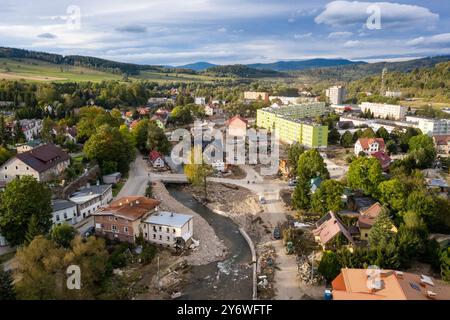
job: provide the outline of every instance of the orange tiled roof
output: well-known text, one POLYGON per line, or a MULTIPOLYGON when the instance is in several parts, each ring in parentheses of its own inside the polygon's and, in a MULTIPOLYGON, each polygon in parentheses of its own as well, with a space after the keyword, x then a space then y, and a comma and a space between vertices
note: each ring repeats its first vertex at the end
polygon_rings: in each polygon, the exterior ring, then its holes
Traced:
POLYGON ((114 201, 107 207, 103 208, 98 212, 94 215, 111 215, 123 218, 129 220, 134 221, 141 218, 149 212, 155 209, 160 203, 160 201, 141 196, 127 196, 114 201))
POLYGON ((368 149, 370 145, 374 143, 374 142, 378 142, 379 146, 379 150, 381 150, 385 148, 384 138, 359 138, 358 140, 361 145, 363 149, 368 149))

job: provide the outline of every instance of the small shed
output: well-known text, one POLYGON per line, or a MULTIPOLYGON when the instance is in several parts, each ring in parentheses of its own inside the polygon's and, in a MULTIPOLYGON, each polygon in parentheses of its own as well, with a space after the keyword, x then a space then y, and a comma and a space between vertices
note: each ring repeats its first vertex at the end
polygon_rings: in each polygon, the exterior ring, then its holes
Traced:
POLYGON ((121 174, 120 172, 116 172, 111 174, 105 175, 103 177, 103 182, 106 184, 115 184, 119 182, 121 178, 121 174))

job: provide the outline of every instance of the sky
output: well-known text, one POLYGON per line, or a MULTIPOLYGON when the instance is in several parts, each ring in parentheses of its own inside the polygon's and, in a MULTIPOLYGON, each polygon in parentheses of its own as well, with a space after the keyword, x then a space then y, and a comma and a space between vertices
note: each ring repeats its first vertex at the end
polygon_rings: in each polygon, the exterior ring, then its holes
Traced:
POLYGON ((243 0, 38 0, 0 0, 0 46, 4 46, 56 53, 66 55, 85 55, 125 62, 158 65, 179 65, 200 61, 222 64, 269 62, 284 60, 300 60, 314 58, 342 58, 372 62, 404 60, 419 57, 450 54, 450 5, 447 0, 400 0, 393 2, 361 1, 243 0))

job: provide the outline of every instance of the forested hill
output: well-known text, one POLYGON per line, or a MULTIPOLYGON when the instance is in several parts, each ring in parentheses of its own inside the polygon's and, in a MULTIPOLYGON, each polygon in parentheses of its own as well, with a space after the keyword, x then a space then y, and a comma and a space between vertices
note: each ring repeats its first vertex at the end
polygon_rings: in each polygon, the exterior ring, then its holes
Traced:
POLYGON ((237 65, 231 65, 217 66, 206 69, 203 73, 209 75, 217 76, 222 77, 230 77, 251 78, 277 77, 284 77, 288 74, 279 72, 272 70, 262 70, 253 68, 243 65, 235 64, 237 65))
POLYGON ((440 56, 417 59, 399 62, 384 62, 364 64, 357 64, 334 67, 319 68, 294 72, 293 74, 300 77, 314 81, 330 81, 334 82, 339 81, 351 81, 361 79, 371 75, 380 74, 384 68, 388 68, 388 72, 401 72, 403 73, 412 71, 418 68, 428 68, 433 67, 438 63, 450 61, 450 55, 440 56))
POLYGON ((0 58, 32 59, 43 61, 55 64, 61 64, 84 67, 120 74, 137 75, 142 71, 174 72, 195 73, 194 71, 190 70, 174 68, 165 68, 160 66, 144 65, 118 62, 94 57, 74 55, 64 56, 56 54, 41 52, 12 48, 0 47, 0 58))
MULTIPOLYGON (((386 89, 394 91, 402 91, 404 97, 411 97, 431 99, 436 102, 450 102, 450 61, 437 64, 433 67, 429 68, 416 68, 409 72, 404 73, 400 72, 389 72, 386 76, 386 89)), ((374 93, 378 93, 380 89, 381 79, 381 75, 378 75, 351 82, 348 87, 350 92, 364 92, 368 91, 374 93)))

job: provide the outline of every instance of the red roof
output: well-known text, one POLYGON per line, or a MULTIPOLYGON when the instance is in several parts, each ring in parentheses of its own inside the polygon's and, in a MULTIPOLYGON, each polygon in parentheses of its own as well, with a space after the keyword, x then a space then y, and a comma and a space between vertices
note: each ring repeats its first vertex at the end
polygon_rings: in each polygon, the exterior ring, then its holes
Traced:
POLYGON ((383 150, 385 147, 384 139, 382 138, 359 138, 358 140, 361 145, 363 149, 368 149, 370 145, 376 142, 379 144, 379 150, 383 150))
POLYGON ((158 158, 162 158, 162 159, 164 158, 162 154, 157 151, 154 150, 149 153, 149 160, 152 162, 156 161, 158 158))
POLYGON ((450 143, 450 135, 441 135, 439 136, 433 136, 434 142, 435 140, 436 145, 448 145, 446 144, 450 143))
POLYGON ((383 208, 380 203, 376 202, 378 203, 373 204, 371 207, 366 210, 362 212, 358 219, 358 224, 357 222, 358 227, 367 228, 371 228, 374 224, 376 219, 381 212, 383 208))
POLYGON ((229 125, 233 122, 236 121, 240 120, 239 121, 243 122, 247 125, 248 124, 248 120, 247 120, 243 118, 239 115, 237 115, 233 117, 227 121, 227 125, 229 125))
POLYGON ((385 170, 389 167, 389 166, 392 161, 392 160, 386 153, 382 151, 380 151, 373 153, 371 156, 376 158, 380 163, 384 171, 385 170))
POLYGON ((316 228, 312 231, 315 237, 319 237, 322 244, 326 244, 327 243, 340 233, 344 235, 350 243, 355 244, 354 240, 348 230, 340 220, 333 212, 330 212, 320 220, 324 221, 316 228))
POLYGON ((134 129, 137 125, 139 122, 139 120, 134 120, 130 125, 131 129, 134 129))

